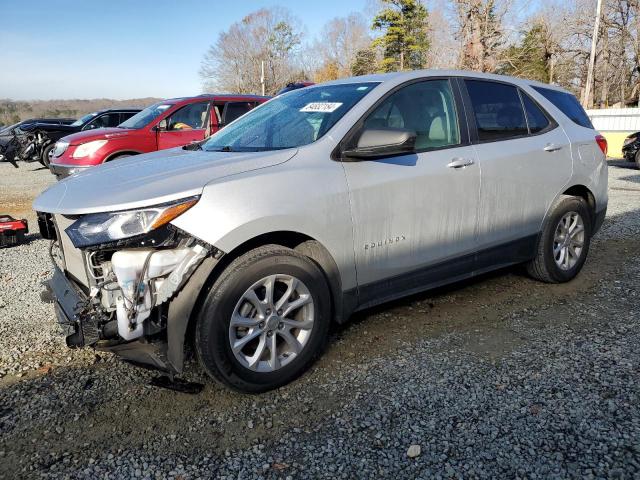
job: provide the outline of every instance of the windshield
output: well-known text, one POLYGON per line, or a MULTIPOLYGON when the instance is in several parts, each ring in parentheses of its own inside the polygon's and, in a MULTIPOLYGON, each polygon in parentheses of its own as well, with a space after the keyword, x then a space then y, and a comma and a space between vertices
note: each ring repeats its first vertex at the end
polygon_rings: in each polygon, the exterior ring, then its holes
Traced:
POLYGON ((319 139, 360 100, 375 87, 378 83, 353 83, 310 87, 296 90, 273 99, 236 120, 214 135, 202 145, 202 149, 208 151, 260 151, 293 148, 309 144, 319 139))
POLYGON ((4 127, 0 127, 0 135, 6 134, 10 134, 12 129, 16 128, 20 123, 15 123, 15 124, 4 127))
POLYGON ((119 124, 117 128, 134 129, 139 129, 146 126, 155 119, 172 106, 171 104, 166 104, 158 103, 146 108, 128 119, 124 123, 119 124))
POLYGON ((71 126, 72 126, 76 127, 81 126, 88 122, 96 116, 97 116, 97 113, 90 113, 80 118, 72 123, 71 126))

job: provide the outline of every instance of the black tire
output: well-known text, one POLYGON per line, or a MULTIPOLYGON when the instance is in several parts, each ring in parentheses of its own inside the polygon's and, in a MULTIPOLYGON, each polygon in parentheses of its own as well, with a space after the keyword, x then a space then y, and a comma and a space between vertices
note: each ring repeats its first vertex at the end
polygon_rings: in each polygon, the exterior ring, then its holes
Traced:
POLYGON ((122 155, 117 155, 113 157, 108 159, 105 163, 120 159, 126 158, 132 156, 132 154, 120 154, 122 155))
POLYGON ((44 166, 48 168, 49 168, 50 162, 50 155, 53 150, 56 144, 52 143, 51 143, 44 148, 40 159, 40 163, 44 166))
POLYGON ((195 333, 195 349, 201 365, 213 379, 235 390, 248 393, 258 393, 277 388, 290 382, 303 373, 314 361, 324 348, 329 330, 331 311, 329 290, 323 273, 316 264, 307 257, 288 248, 276 245, 267 245, 250 251, 232 261, 216 280, 208 294, 198 315, 195 333), (302 350, 288 363, 277 370, 269 372, 257 372, 243 365, 235 356, 231 349, 229 328, 232 315, 236 306, 247 290, 256 282, 267 276, 276 274, 289 275, 299 279, 307 287, 313 301, 314 324, 302 350))
POLYGON ((527 271, 533 277, 541 281, 549 283, 560 283, 570 281, 579 273, 585 262, 589 251, 592 228, 592 216, 588 205, 583 198, 566 195, 562 195, 554 203, 550 209, 550 213, 544 223, 542 231, 539 237, 535 258, 527 264, 527 271), (570 212, 575 212, 579 214, 584 224, 584 231, 583 246, 576 263, 571 268, 563 269, 557 264, 554 255, 554 237, 559 224, 564 216, 570 212))
POLYGON ((640 169, 640 151, 639 149, 637 153, 636 151, 635 160, 635 167, 638 169, 640 169))

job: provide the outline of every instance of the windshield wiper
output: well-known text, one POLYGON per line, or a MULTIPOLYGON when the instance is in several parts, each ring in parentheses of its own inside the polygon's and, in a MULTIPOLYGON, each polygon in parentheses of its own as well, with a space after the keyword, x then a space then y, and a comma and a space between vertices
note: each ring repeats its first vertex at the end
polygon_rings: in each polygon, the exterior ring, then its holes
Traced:
POLYGON ((199 141, 186 145, 182 147, 183 150, 187 150, 191 151, 202 150, 202 141, 199 141))
POLYGON ((233 150, 231 146, 227 145, 222 147, 214 149, 207 149, 207 151, 214 152, 232 152, 233 150))

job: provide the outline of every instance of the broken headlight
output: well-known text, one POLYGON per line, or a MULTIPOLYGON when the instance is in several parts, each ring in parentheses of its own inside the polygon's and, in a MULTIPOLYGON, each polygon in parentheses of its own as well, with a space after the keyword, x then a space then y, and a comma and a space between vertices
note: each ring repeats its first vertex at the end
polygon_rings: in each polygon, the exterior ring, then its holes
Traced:
POLYGON ((125 211, 90 214, 81 217, 68 227, 65 231, 76 248, 81 248, 106 243, 137 236, 148 233, 168 223, 196 204, 199 198, 196 196, 151 207, 125 211))

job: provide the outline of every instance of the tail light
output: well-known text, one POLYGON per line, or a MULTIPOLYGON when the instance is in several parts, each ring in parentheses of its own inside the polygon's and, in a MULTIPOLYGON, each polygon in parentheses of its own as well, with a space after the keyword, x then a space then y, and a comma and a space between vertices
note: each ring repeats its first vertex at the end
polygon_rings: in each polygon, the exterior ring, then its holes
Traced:
POLYGON ((595 139, 600 149, 606 157, 607 153, 608 147, 607 141, 605 137, 601 135, 596 135, 595 139))

